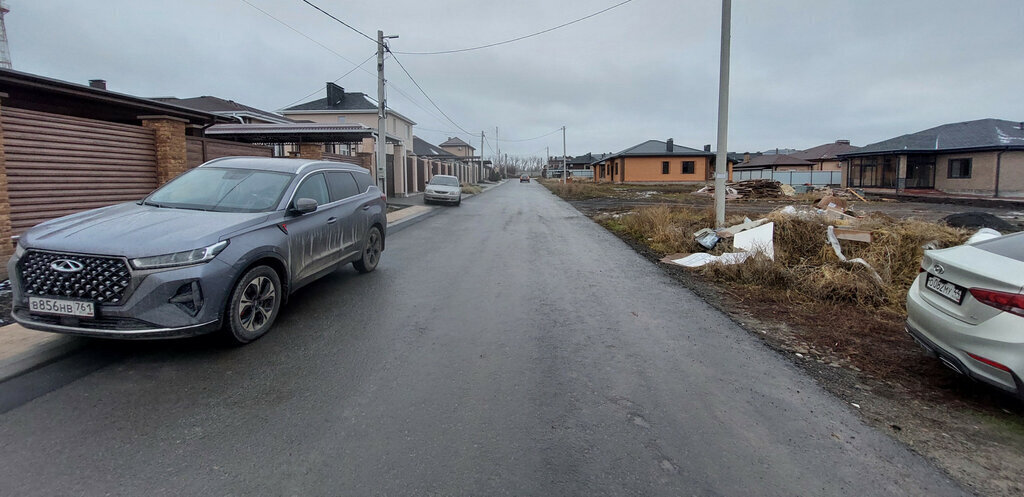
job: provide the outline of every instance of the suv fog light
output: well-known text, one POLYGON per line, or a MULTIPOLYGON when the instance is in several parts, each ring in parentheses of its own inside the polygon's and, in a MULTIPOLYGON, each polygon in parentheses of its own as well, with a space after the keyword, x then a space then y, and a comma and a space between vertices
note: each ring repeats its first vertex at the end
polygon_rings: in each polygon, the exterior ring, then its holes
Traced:
POLYGON ((174 296, 169 299, 169 302, 174 304, 192 316, 196 316, 202 307, 203 303, 201 288, 198 281, 194 281, 181 285, 174 296))

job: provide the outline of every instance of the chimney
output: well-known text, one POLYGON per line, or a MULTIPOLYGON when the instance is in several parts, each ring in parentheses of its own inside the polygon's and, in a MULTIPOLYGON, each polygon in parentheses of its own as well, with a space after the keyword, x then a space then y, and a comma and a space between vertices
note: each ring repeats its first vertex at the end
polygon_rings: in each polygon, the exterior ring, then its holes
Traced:
POLYGON ((704 147, 704 151, 707 152, 711 152, 711 144, 706 144, 704 147))
POLYGON ((850 145, 850 140, 846 139, 840 139, 836 141, 836 144, 850 145))
POLYGON ((670 152, 670 153, 674 151, 674 141, 672 138, 668 138, 666 142, 666 152, 670 152))
POLYGON ((89 81, 89 86, 95 88, 105 90, 107 89, 106 80, 100 79, 93 79, 89 81))
POLYGON ((748 152, 746 153, 744 153, 744 162, 749 162, 751 157, 750 153, 748 152))
POLYGON ((332 82, 326 82, 327 102, 328 106, 333 106, 339 104, 344 98, 345 93, 344 88, 332 82))

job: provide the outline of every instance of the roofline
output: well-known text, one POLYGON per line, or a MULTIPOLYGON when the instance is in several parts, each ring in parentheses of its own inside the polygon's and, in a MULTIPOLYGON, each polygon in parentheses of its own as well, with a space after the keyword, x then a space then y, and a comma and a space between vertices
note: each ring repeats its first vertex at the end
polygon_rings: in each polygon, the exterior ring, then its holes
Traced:
POLYGON ((177 114, 177 116, 186 116, 211 122, 216 122, 223 117, 214 114, 151 99, 107 90, 10 69, 0 69, 0 84, 20 85, 32 88, 52 91, 75 97, 83 97, 97 100, 131 105, 150 110, 157 114, 177 114))
MULTIPOLYGON (((377 109, 364 109, 362 110, 278 110, 282 115, 295 114, 377 114, 377 109)), ((390 115, 393 115, 402 119, 414 125, 418 124, 407 117, 396 111, 390 109, 386 112, 390 115)))
POLYGON ((275 121, 274 124, 295 124, 294 120, 291 120, 282 116, 274 116, 274 115, 261 112, 256 112, 248 110, 234 111, 222 110, 216 111, 208 111, 208 112, 226 117, 230 117, 236 115, 246 116, 266 120, 271 120, 275 121))
POLYGON ((945 149, 907 149, 885 150, 880 151, 856 152, 837 154, 837 159, 841 160, 847 158, 879 155, 930 154, 934 155, 970 152, 998 151, 1003 150, 1024 150, 1024 145, 1003 145, 1001 146, 968 147, 945 149))
POLYGON ((660 153, 615 153, 600 159, 602 161, 614 158, 623 157, 714 157, 716 154, 710 152, 696 151, 693 153, 668 152, 660 153))

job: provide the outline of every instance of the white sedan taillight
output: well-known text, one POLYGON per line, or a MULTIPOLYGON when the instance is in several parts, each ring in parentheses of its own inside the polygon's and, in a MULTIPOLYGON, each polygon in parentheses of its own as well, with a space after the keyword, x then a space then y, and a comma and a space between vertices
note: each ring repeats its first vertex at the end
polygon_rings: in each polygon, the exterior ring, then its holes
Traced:
POLYGON ((979 288, 971 288, 970 292, 975 299, 982 303, 1001 310, 1020 316, 1024 317, 1024 294, 1003 292, 979 288))

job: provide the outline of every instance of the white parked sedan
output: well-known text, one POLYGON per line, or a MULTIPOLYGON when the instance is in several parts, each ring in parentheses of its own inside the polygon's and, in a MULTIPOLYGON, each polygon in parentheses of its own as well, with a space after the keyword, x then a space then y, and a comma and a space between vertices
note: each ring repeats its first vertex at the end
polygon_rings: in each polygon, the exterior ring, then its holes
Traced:
POLYGON ((457 205, 461 205, 461 187, 458 178, 454 176, 444 175, 435 175, 431 179, 425 186, 424 199, 424 203, 439 202, 451 203, 457 205))
POLYGON ((1024 373, 1024 293, 1024 233, 1017 233, 970 244, 939 250, 926 251, 922 261, 921 272, 908 292, 906 329, 924 349, 955 371, 1014 393, 1024 400, 1024 384, 1020 378, 1024 373))

